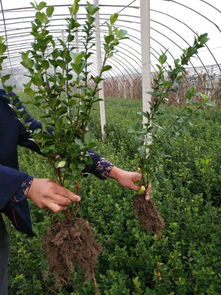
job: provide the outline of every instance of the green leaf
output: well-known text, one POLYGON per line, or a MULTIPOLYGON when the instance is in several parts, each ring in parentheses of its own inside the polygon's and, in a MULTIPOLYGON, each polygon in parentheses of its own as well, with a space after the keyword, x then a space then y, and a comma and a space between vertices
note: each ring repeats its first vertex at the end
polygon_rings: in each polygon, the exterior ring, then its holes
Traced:
POLYGON ((11 86, 4 86, 5 91, 8 93, 10 93, 13 89, 13 87, 11 86))
POLYGON ((24 93, 28 95, 29 97, 33 97, 35 93, 29 86, 28 88, 26 88, 24 89, 24 93))
POLYGON ((67 38, 67 42, 69 42, 69 43, 73 41, 75 38, 75 36, 70 34, 69 34, 67 38))
POLYGON ((11 75, 12 74, 5 74, 7 75, 3 75, 1 78, 3 84, 4 83, 8 80, 10 79, 11 75))
POLYGON ((209 41, 208 34, 207 33, 200 35, 198 38, 199 42, 202 44, 204 44, 208 42, 209 41))
POLYGON ((59 50, 56 48, 56 50, 55 48, 51 54, 54 59, 55 59, 60 56, 59 50))
POLYGON ((41 23, 45 22, 44 21, 44 14, 38 11, 35 16, 37 20, 41 23))
POLYGON ((7 46, 6 45, 1 43, 0 46, 0 55, 3 55, 7 49, 7 46))
POLYGON ((82 67, 79 65, 74 63, 72 64, 71 65, 73 69, 77 75, 81 74, 82 70, 82 67))
POLYGON ((86 145, 90 144, 91 140, 92 140, 93 136, 92 132, 88 131, 88 133, 87 131, 84 137, 85 144, 88 144, 86 145))
POLYGON ((39 11, 46 7, 47 3, 43 1, 41 2, 37 5, 37 8, 39 11))
POLYGON ((37 86, 41 86, 42 85, 42 81, 41 78, 40 78, 37 76, 33 76, 31 80, 32 83, 37 86))
POLYGON ((119 16, 119 15, 120 14, 116 13, 112 15, 111 14, 110 20, 110 24, 113 25, 114 25, 117 20, 119 16))
POLYGON ((55 113, 57 117, 61 117, 66 114, 67 114, 67 107, 63 106, 61 107, 59 107, 55 112, 55 113))
POLYGON ((47 60, 43 60, 42 62, 42 66, 46 71, 49 67, 49 62, 47 60))
POLYGON ((121 28, 118 32, 117 37, 120 39, 124 39, 127 35, 127 30, 122 30, 121 28))
POLYGON ((52 66, 56 68, 57 67, 58 67, 57 61, 56 60, 52 60, 50 59, 49 61, 52 66))
POLYGON ((5 59, 7 59, 7 57, 5 56, 1 56, 0 59, 0 72, 2 69, 2 64, 5 59))
POLYGON ((79 4, 80 0, 75 0, 72 6, 70 7, 69 8, 70 14, 72 15, 76 15, 79 10, 79 4))
POLYGON ((34 63, 34 62, 33 60, 29 58, 29 52, 22 52, 22 65, 27 68, 29 69, 33 67, 34 63))
POLYGON ((160 54, 159 61, 162 65, 167 61, 167 57, 166 54, 162 54, 161 56, 160 54))
POLYGON ((63 69, 67 68, 66 67, 66 63, 62 60, 61 59, 57 60, 57 62, 58 66, 62 68, 63 69))
POLYGON ((102 72, 108 71, 112 69, 112 66, 108 65, 107 65, 103 67, 102 68, 102 72))
POLYGON ((165 81, 164 83, 163 81, 163 86, 166 86, 164 87, 169 88, 173 86, 173 81, 165 81))
POLYGON ((5 75, 1 77, 2 83, 5 83, 9 78, 10 80, 10 76, 12 75, 8 74, 6 75, 5 75))
POLYGON ((114 35, 109 35, 104 37, 105 41, 107 44, 111 43, 114 39, 114 35))
POLYGON ((192 88, 187 90, 186 93, 186 98, 190 100, 196 95, 196 91, 194 87, 192 87, 192 88))
MULTIPOLYGON (((87 1, 87 5, 86 9, 89 15, 91 15, 91 16, 95 14, 99 9, 99 7, 88 2, 87 1)), ((92 22, 92 19, 91 20, 92 22)))
POLYGON ((30 2, 31 6, 35 9, 37 9, 37 7, 36 3, 32 2, 30 2))
POLYGON ((79 64, 83 62, 82 61, 84 57, 84 52, 81 52, 74 55, 74 62, 75 64, 79 64))
POLYGON ((97 84, 98 84, 103 80, 105 80, 98 76, 95 77, 91 77, 93 81, 97 84))
POLYGON ((54 6, 48 6, 46 10, 46 13, 48 17, 51 17, 53 14, 54 10, 54 6))

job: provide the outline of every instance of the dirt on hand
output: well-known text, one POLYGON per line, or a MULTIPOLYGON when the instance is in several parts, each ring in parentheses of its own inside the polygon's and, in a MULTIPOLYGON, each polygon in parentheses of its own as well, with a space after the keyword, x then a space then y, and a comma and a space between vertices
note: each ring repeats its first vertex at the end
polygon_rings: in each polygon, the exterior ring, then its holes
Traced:
POLYGON ((132 205, 136 216, 141 227, 142 228, 148 232, 155 233, 159 238, 161 235, 161 231, 165 226, 164 220, 163 220, 158 211, 152 200, 148 200, 148 202, 145 198, 145 194, 141 194, 143 195, 135 195, 132 201, 132 205))
POLYGON ((74 218, 67 215, 65 218, 51 225, 44 238, 44 246, 46 258, 48 265, 48 272, 54 276, 56 280, 56 287, 61 287, 68 284, 71 277, 71 273, 74 271, 75 267, 80 267, 84 271, 86 283, 87 282, 94 279, 94 272, 96 261, 101 251, 101 245, 97 243, 94 236, 94 232, 88 221, 81 218, 74 218))

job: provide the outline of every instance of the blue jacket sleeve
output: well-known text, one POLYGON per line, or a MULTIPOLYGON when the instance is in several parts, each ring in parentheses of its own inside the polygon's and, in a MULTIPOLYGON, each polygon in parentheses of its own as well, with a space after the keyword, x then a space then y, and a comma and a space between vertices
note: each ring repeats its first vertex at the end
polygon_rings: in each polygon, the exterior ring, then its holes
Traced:
MULTIPOLYGON (((30 149, 42 155, 44 154, 40 151, 40 147, 38 145, 31 136, 30 134, 22 124, 20 122, 20 128, 18 144, 25 147, 30 149)), ((34 121, 33 122, 34 124, 34 121)))
POLYGON ((86 177, 87 174, 92 174, 99 178, 103 180, 107 178, 109 173, 113 167, 114 165, 110 162, 108 161, 100 155, 91 150, 89 150, 88 153, 90 156, 93 162, 91 165, 87 165, 83 171, 83 173, 86 177))
MULTIPOLYGON (((19 99, 14 92, 12 92, 8 94, 6 94, 5 90, 1 89, 0 90, 0 95, 4 97, 4 98, 8 104, 13 104, 16 109, 22 111, 23 114, 27 117, 25 121, 30 124, 30 130, 32 131, 36 129, 42 129, 42 124, 40 121, 36 120, 27 112, 25 108, 22 104, 19 99), (14 99, 10 101, 10 97, 14 99)), ((31 137, 30 133, 20 121, 18 122, 19 126, 19 133, 18 144, 22 146, 26 147, 40 154, 42 154, 38 145, 31 137)))
MULTIPOLYGON (((21 122, 19 122, 20 126, 19 139, 18 144, 22 146, 26 147, 38 153, 43 155, 41 152, 39 147, 37 143, 34 141, 29 132, 21 122)), ((42 124, 40 121, 36 120, 27 112, 25 108, 20 102, 18 98, 17 98, 12 102, 18 105, 17 109, 22 109, 23 114, 27 115, 26 122, 30 124, 29 129, 30 127, 30 131, 34 131, 36 129, 42 129, 42 124)))
MULTIPOLYGON (((20 101, 18 97, 16 97, 13 101, 13 103, 17 109, 22 111, 23 114, 27 116, 27 119, 26 117, 25 122, 30 124, 30 130, 32 131, 36 129, 42 129, 42 123, 38 120, 34 119, 27 111, 23 105, 20 101)), ((9 96, 14 97, 12 96, 16 96, 16 95, 13 91, 9 96)))
POLYGON ((0 194, 0 210, 1 212, 19 189, 24 181, 28 176, 27 174, 11 168, 0 165, 0 189, 1 187, 0 194))

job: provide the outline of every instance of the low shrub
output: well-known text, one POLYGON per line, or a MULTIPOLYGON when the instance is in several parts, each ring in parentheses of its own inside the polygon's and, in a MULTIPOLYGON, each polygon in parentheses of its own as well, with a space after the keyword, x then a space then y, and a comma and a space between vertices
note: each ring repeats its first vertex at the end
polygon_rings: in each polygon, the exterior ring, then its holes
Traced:
MULTIPOLYGON (((91 175, 83 179, 81 189, 82 200, 79 209, 82 217, 86 217, 94 227, 97 239, 102 245, 102 252, 98 260, 96 271, 98 282, 102 295, 221 295, 221 265, 220 252, 221 248, 220 239, 221 235, 220 200, 221 195, 220 180, 220 134, 221 130, 219 118, 221 112, 215 111, 205 111, 193 118, 192 125, 188 125, 184 132, 163 146, 158 146, 158 151, 161 156, 158 171, 158 183, 154 188, 153 199, 166 223, 160 239, 154 235, 143 232, 140 228, 132 210, 131 203, 134 192, 121 187, 112 179, 101 181, 91 175)), ((10 277, 10 295, 42 294, 47 295, 57 294, 88 295, 94 294, 93 286, 84 284, 84 276, 73 274, 71 286, 58 290, 54 289, 54 282, 50 275, 47 278, 47 266, 45 262, 41 239, 48 226, 50 213, 38 209, 31 204, 33 226, 37 236, 31 240, 8 226, 11 238, 10 277)), ((137 164, 135 149, 136 144, 126 131, 128 127, 140 119, 135 113, 140 104, 133 100, 134 112, 131 111, 131 102, 124 100, 114 101, 114 113, 111 109, 113 101, 108 105, 108 114, 110 122, 106 143, 96 139, 97 151, 118 166, 130 170, 136 170, 137 164), (117 113, 121 107, 126 111, 117 113), (133 155, 130 147, 134 146, 133 155)), ((19 149, 20 161, 20 166, 22 170, 38 177, 50 177, 51 173, 47 164, 43 158, 19 149)), ((168 113, 161 119, 165 124, 169 124, 172 115, 176 115, 181 110, 173 108, 168 108, 168 113)), ((93 122, 98 131, 97 123, 93 122)))

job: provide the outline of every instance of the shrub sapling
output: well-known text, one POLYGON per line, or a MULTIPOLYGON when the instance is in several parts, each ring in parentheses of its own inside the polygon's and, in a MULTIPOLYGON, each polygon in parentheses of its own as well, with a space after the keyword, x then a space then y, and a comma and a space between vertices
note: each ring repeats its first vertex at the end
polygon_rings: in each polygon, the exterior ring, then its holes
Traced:
POLYGON ((194 87, 191 87, 186 93, 186 97, 188 101, 187 106, 183 111, 180 116, 176 118, 167 130, 159 124, 158 119, 166 108, 161 107, 167 104, 167 101, 171 93, 176 91, 178 84, 185 78, 187 73, 185 67, 189 62, 191 58, 197 54, 199 49, 203 47, 208 40, 207 34, 203 34, 195 38, 193 45, 184 50, 180 59, 174 59, 174 65, 166 67, 167 59, 166 53, 163 53, 159 58, 159 64, 157 64, 158 71, 153 82, 153 90, 150 94, 152 95, 152 99, 150 103, 150 111, 140 113, 146 120, 141 129, 138 130, 132 129, 128 132, 136 134, 136 138, 139 142, 138 155, 139 168, 143 176, 142 185, 138 193, 134 198, 132 204, 136 215, 142 228, 150 232, 156 233, 157 236, 160 236, 160 231, 164 226, 164 221, 160 216, 155 206, 151 200, 146 201, 145 196, 152 185, 154 185, 157 181, 157 172, 158 168, 161 164, 159 154, 161 152, 159 149, 159 144, 164 145, 168 139, 173 137, 174 135, 178 135, 186 123, 190 122, 191 116, 192 114, 204 106, 210 106, 211 104, 205 94, 197 93, 194 87), (197 102, 196 97, 201 97, 201 101, 197 102), (155 148, 157 144, 158 150, 155 148))
MULTIPOLYGON (((93 146, 88 127, 91 117, 91 111, 98 98, 99 85, 103 78, 103 73, 110 70, 111 66, 106 63, 113 56, 120 41, 127 38, 127 32, 115 26, 119 14, 113 14, 107 23, 107 32, 104 38, 103 48, 104 52, 102 66, 97 76, 92 76, 90 71, 92 64, 90 57, 93 55, 95 26, 95 15, 100 7, 86 2, 86 21, 82 26, 77 20, 77 15, 80 7, 79 0, 75 0, 69 8, 69 15, 66 19, 67 24, 63 38, 55 38, 49 31, 51 18, 54 12, 54 6, 47 6, 46 2, 30 3, 36 11, 31 33, 34 39, 31 45, 31 49, 21 54, 23 66, 27 69, 29 80, 25 85, 25 93, 32 99, 28 102, 37 107, 40 112, 40 118, 42 122, 42 129, 35 130, 32 135, 52 167, 56 181, 61 185, 79 194, 82 171, 86 165, 91 164, 91 159, 88 152, 93 146), (75 44, 75 37, 78 32, 82 35, 82 50, 78 51, 75 44)), ((52 223, 44 239, 44 246, 49 267, 49 273, 53 274, 59 287, 67 284, 75 267, 80 266, 85 273, 86 280, 93 280, 97 295, 99 292, 94 273, 95 263, 102 247, 95 241, 93 229, 87 221, 77 216, 77 204, 74 208, 70 208, 58 218, 52 217, 52 223)), ((11 75, 5 75, 0 77, 7 94, 14 88, 6 84, 11 75)), ((1 56, 0 63, 1 68, 5 58, 4 54, 7 48, 1 38, 0 51, 1 56)), ((26 117, 20 107, 16 106, 18 117, 25 123, 26 117)), ((12 105, 16 97, 12 97, 12 105)))

